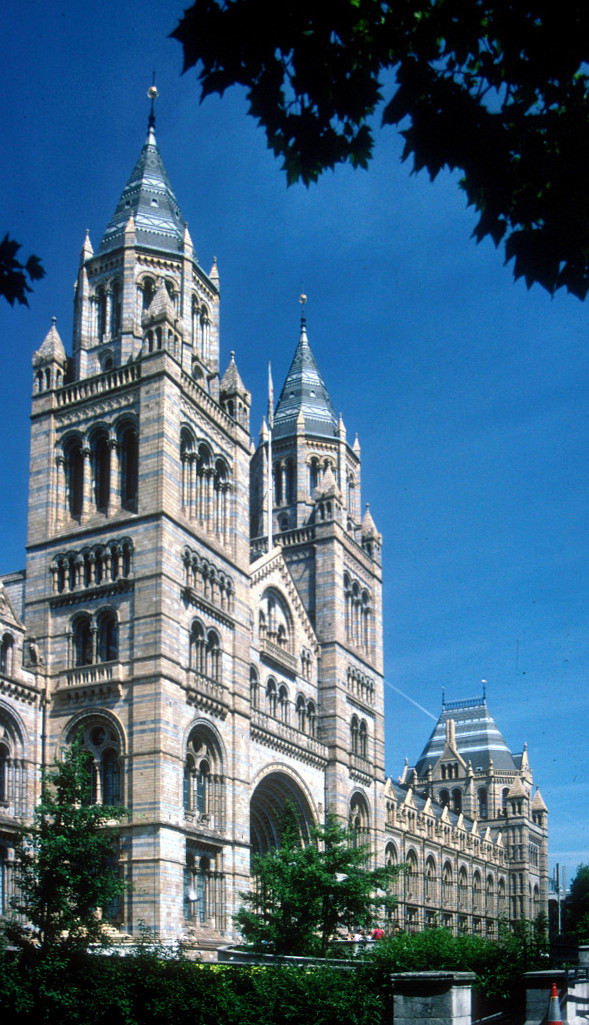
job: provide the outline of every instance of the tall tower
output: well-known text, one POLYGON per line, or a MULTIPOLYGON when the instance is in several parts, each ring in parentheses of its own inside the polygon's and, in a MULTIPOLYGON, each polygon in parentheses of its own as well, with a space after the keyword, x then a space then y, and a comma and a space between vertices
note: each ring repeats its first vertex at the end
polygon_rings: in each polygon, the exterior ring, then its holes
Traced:
POLYGON ((233 361, 219 388, 219 279, 216 265, 204 273, 160 157, 152 113, 144 146, 96 252, 86 236, 82 249, 74 305, 73 356, 69 361, 54 324, 35 358, 25 610, 29 633, 35 636, 46 687, 45 751, 48 762, 78 734, 92 759, 94 800, 123 804, 130 810, 120 849, 120 866, 135 887, 119 917, 131 932, 141 919, 163 936, 178 936, 189 926, 219 941, 231 927, 232 895, 245 884, 249 868, 248 801, 243 786, 243 745, 249 734, 249 397, 233 361))
POLYGON ((265 423, 252 464, 252 541, 256 553, 265 548, 264 526, 267 514, 268 451, 272 452, 272 542, 279 547, 317 637, 320 650, 319 683, 319 735, 329 755, 325 772, 325 803, 373 844, 375 852, 383 830, 382 787, 384 780, 384 700, 383 696, 381 540, 368 509, 361 514, 361 457, 358 439, 350 446, 342 418, 336 416, 308 340, 305 316, 302 317, 299 341, 274 414, 271 441, 265 423))

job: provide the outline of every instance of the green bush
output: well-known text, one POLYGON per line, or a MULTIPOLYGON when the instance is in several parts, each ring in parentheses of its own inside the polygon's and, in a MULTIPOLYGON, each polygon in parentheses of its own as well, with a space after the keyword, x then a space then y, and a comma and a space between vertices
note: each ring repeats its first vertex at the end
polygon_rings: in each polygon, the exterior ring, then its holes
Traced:
POLYGON ((325 967, 240 967, 194 963, 181 958, 163 958, 156 952, 127 957, 80 956, 67 962, 27 964, 22 955, 5 955, 0 960, 0 1004, 4 1019, 15 1025, 166 1025, 249 1025, 340 1025, 373 1025, 382 1018, 382 997, 358 987, 356 973, 325 967))

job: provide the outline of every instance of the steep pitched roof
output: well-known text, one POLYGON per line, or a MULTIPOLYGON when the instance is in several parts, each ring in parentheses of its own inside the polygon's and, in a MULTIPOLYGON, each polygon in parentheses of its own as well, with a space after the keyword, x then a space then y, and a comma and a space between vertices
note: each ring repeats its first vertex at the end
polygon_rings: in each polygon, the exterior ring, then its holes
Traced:
POLYGON ((434 766, 442 754, 446 743, 446 724, 449 719, 454 720, 455 747, 465 763, 471 762, 474 769, 488 770, 492 761, 495 771, 515 771, 516 767, 513 756, 488 709, 484 698, 471 701, 461 701, 445 703, 442 713, 415 767, 420 778, 424 776, 429 766, 434 766))
POLYGON ((65 362, 67 357, 65 351, 62 341, 56 327, 56 318, 52 316, 52 325, 41 346, 35 353, 33 357, 33 365, 35 366, 40 362, 50 362, 52 361, 65 362))
POLYGON ((176 253, 182 250, 186 224, 183 218, 163 164, 156 141, 154 127, 150 125, 146 141, 131 175, 124 189, 114 214, 107 227, 99 249, 100 254, 123 245, 125 229, 131 215, 133 216, 136 242, 138 246, 172 253, 176 253))
POLYGON ((275 437, 279 438, 295 434, 299 413, 303 415, 306 433, 322 437, 332 438, 337 436, 338 421, 309 343, 304 318, 301 324, 300 338, 276 408, 273 431, 275 437))

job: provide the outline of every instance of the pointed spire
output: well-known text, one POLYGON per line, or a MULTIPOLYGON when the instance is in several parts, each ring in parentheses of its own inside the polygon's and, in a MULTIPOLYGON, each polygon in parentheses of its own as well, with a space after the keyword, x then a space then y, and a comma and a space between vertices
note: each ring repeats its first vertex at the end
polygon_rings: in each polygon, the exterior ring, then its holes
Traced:
POLYGON ((362 537, 379 539, 380 537, 371 514, 369 504, 366 502, 366 510, 361 525, 362 537))
POLYGON ((163 164, 156 141, 154 125, 153 102, 157 95, 157 90, 153 85, 148 92, 152 102, 152 111, 149 118, 147 138, 131 175, 122 193, 114 214, 107 227, 99 249, 103 253, 122 246, 129 217, 133 215, 135 222, 136 244, 141 247, 172 253, 182 252, 186 226, 163 164))
POLYGON ((80 263, 83 264, 90 258, 94 255, 94 251, 91 243, 89 233, 89 229, 86 229, 85 237, 81 251, 80 258, 80 263))
POLYGON ((244 385, 238 370, 235 360, 235 353, 231 350, 230 357, 230 361, 227 367, 220 383, 220 392, 230 394, 250 395, 244 385))
POLYGON ((210 272, 209 277, 212 283, 219 289, 219 281, 220 281, 218 268, 216 256, 213 259, 213 264, 210 272))
POLYGON ((142 318, 142 323, 152 320, 159 316, 165 316, 173 322, 176 320, 176 313, 165 283, 164 278, 159 278, 157 282, 155 293, 148 308, 145 312, 142 318))
POLYGON ((338 436, 338 420, 316 362, 307 337, 306 320, 303 314, 301 318, 300 338, 276 408, 274 420, 274 434, 276 438, 287 437, 296 433, 298 417, 302 413, 307 433, 321 437, 334 438, 338 436))
POLYGON ((55 361, 64 363, 67 359, 64 347, 61 339, 56 327, 56 318, 52 316, 52 325, 41 346, 34 354, 33 359, 33 365, 55 361))
POLYGON ((533 812, 548 812, 547 807, 542 797, 539 787, 537 787, 536 792, 533 799, 531 807, 533 812))

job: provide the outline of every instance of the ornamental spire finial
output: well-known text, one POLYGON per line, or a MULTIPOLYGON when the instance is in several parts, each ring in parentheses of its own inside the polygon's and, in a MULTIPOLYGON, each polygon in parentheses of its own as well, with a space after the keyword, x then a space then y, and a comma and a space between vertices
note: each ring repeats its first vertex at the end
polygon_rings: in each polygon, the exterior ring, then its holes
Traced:
POLYGON ((301 305, 301 327, 305 326, 306 324, 305 309, 305 305, 307 301, 307 295, 303 293, 299 296, 299 302, 301 305))
POLYGON ((155 82, 155 71, 152 72, 152 85, 148 88, 147 93, 148 98, 151 100, 151 107, 148 122, 148 129, 155 129, 155 120, 154 103, 159 95, 155 82))

